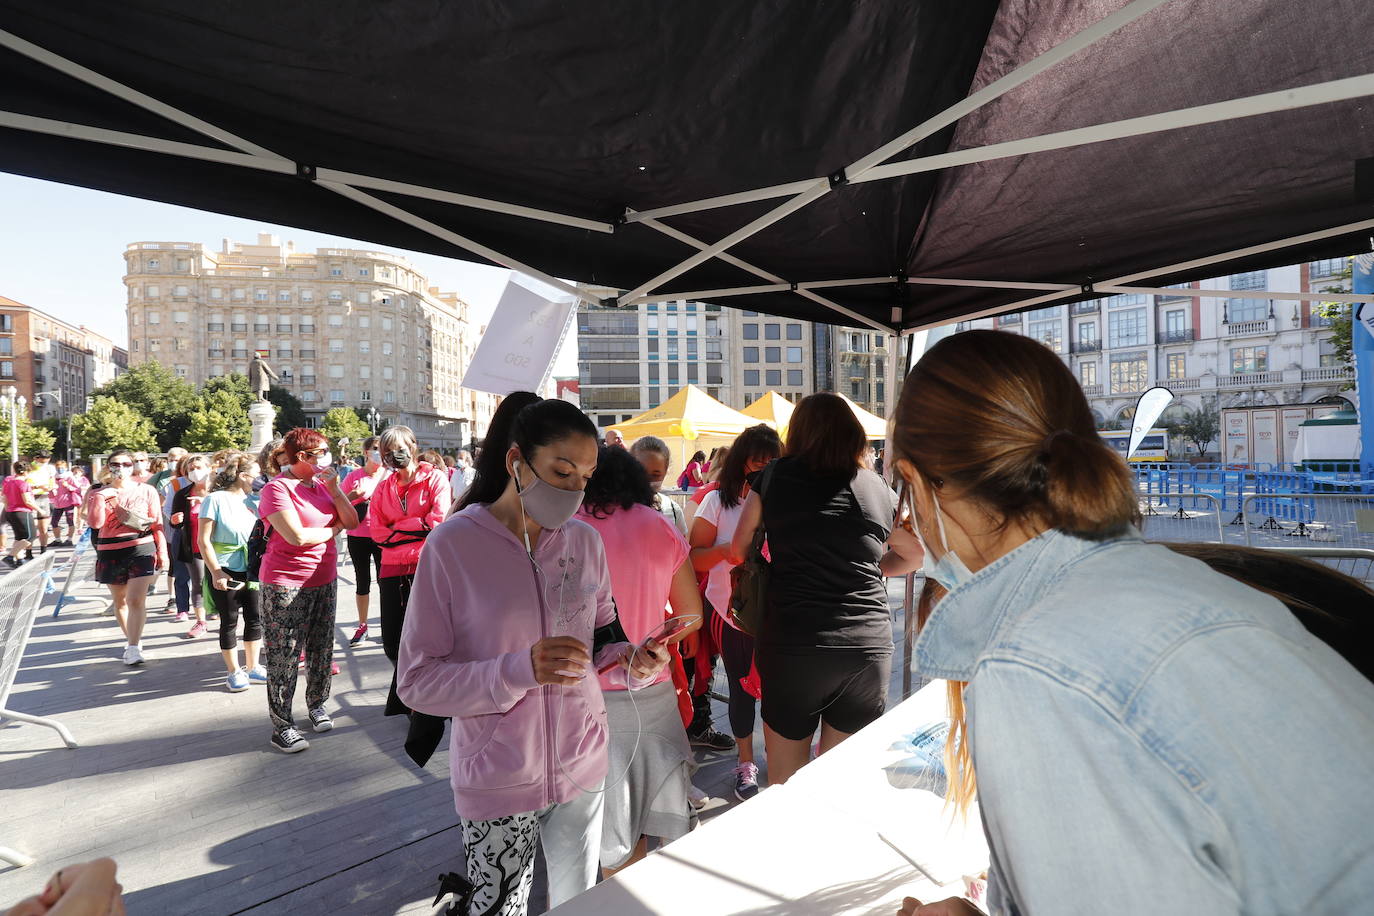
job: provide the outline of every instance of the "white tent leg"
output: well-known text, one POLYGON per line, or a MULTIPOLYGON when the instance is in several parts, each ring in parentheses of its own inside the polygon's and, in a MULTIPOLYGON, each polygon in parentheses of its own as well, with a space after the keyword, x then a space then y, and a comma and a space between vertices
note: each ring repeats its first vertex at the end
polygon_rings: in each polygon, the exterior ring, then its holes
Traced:
POLYGON ((67 728, 55 719, 33 716, 4 708, 0 708, 0 720, 9 719, 21 722, 43 726, 57 731, 67 747, 72 748, 78 747, 78 743, 67 728))

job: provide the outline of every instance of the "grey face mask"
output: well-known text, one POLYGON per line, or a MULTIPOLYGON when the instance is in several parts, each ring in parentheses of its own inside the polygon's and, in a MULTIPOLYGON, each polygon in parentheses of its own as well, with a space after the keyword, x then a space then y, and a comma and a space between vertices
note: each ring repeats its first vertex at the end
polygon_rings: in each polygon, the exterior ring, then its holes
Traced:
POLYGON ((513 464, 516 471, 515 480, 523 511, 543 529, 558 529, 575 515, 583 502, 584 492, 580 490, 565 490, 548 484, 530 467, 533 482, 522 486, 518 472, 523 463, 518 461, 513 464))
POLYGON ((411 463, 412 457, 408 451, 403 449, 398 449, 390 452, 385 455, 385 463, 389 466, 396 468, 407 468, 411 463))

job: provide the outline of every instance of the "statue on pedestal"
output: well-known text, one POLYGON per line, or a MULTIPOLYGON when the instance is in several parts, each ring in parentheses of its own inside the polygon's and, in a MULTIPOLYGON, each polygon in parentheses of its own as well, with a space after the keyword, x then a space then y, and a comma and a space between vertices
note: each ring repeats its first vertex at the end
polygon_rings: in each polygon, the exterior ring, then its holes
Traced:
POLYGON ((258 402, 266 402, 271 383, 280 379, 275 372, 271 369, 261 351, 257 351, 249 368, 248 377, 250 389, 255 395, 258 402))

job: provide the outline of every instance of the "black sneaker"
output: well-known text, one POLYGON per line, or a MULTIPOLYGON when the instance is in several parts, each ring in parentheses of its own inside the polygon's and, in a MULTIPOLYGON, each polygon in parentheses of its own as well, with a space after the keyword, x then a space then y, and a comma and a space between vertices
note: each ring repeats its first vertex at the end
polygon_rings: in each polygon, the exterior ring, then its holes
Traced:
POLYGON ((31 549, 27 549, 25 553, 25 560, 33 560, 34 557, 31 549))
POLYGON ((309 715, 314 731, 319 732, 330 731, 333 727, 333 723, 331 718, 327 712, 321 707, 309 710, 309 715))
POLYGON ((287 726, 274 731, 271 738, 271 744, 278 749, 285 753, 296 753, 308 749, 309 743, 294 726, 287 726))
POLYGON ((694 747, 702 747, 716 751, 727 751, 736 748, 736 739, 717 730, 708 722, 704 728, 688 731, 689 744, 694 747))
POLYGON ((19 560, 15 556, 4 556, 4 562, 12 569, 16 569, 21 565, 19 560))

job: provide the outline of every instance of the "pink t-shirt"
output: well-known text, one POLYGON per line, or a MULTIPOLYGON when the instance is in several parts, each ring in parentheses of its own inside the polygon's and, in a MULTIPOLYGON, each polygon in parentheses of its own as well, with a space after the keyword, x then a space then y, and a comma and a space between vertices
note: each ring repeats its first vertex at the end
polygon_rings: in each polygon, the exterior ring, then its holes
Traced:
POLYGON ((12 475, 4 480, 3 489, 6 511, 15 512, 30 512, 34 511, 26 503, 24 499, 24 493, 32 494, 32 488, 28 481, 21 477, 12 475))
MULTIPOLYGON (((631 642, 637 645, 669 615, 666 609, 673 576, 689 554, 688 543, 671 523, 657 510, 647 506, 636 505, 627 510, 617 508, 608 518, 596 518, 584 508, 577 517, 596 529, 602 538, 611 581, 611 590, 622 626, 631 642)), ((623 684, 614 684, 606 673, 600 676, 602 690, 624 690, 623 684)), ((670 679, 670 671, 666 666, 652 683, 657 683, 670 679)))
MULTIPOLYGON (((273 529, 270 536, 261 567, 260 582, 291 587, 315 587, 333 582, 337 577, 337 548, 333 537, 324 543, 306 547, 292 546, 273 529)), ((260 496, 259 515, 263 520, 280 511, 295 511, 301 528, 327 528, 338 522, 329 489, 321 484, 307 485, 295 478, 279 476, 265 484, 260 496)))
MULTIPOLYGON (((368 479, 370 475, 365 468, 358 468, 348 474, 344 479, 342 485, 343 492, 347 494, 352 491, 359 480, 368 479)), ((365 514, 360 508, 359 513, 361 517, 359 525, 347 534, 352 537, 372 538, 372 532, 369 520, 370 512, 365 514)), ((390 474, 389 470, 383 469, 372 483, 366 485, 363 498, 350 501, 356 508, 363 502, 370 500, 378 484, 390 474)))

